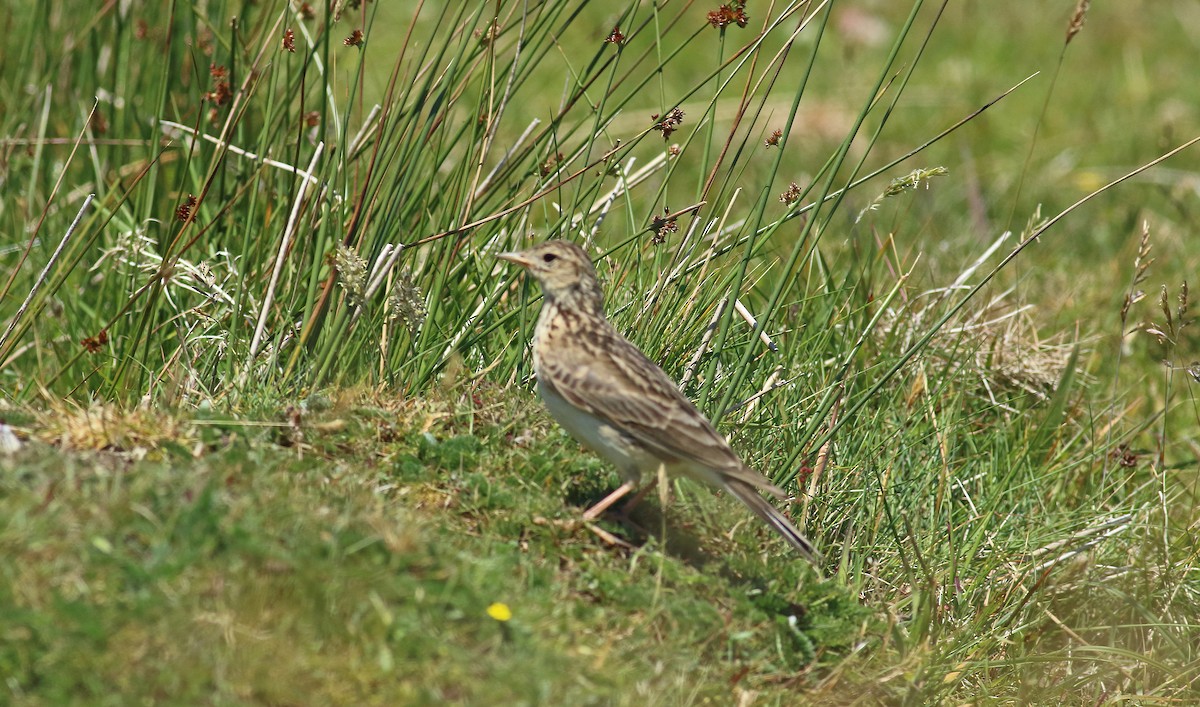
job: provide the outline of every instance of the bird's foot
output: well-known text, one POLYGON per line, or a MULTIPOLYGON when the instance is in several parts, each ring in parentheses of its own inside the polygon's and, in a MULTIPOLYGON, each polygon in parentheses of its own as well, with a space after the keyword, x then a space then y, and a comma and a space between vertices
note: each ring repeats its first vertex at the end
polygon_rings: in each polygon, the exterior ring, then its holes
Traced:
POLYGON ((562 519, 550 520, 539 517, 534 519, 534 523, 538 525, 551 525, 573 532, 582 526, 597 536, 608 545, 629 549, 634 549, 633 545, 601 527, 593 521, 586 518, 578 519, 562 519))
POLYGON ((633 545, 611 533, 592 522, 584 520, 583 523, 586 528, 596 535, 603 541, 609 545, 631 550, 635 548, 633 545))

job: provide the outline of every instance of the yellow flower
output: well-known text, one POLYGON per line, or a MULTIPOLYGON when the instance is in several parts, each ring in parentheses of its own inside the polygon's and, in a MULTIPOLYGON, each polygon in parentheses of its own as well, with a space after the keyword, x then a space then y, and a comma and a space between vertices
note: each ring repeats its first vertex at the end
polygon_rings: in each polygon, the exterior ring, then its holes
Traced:
POLYGON ((512 617, 512 612, 508 604, 497 602, 491 604, 487 609, 487 614, 496 621, 503 622, 509 621, 512 617))

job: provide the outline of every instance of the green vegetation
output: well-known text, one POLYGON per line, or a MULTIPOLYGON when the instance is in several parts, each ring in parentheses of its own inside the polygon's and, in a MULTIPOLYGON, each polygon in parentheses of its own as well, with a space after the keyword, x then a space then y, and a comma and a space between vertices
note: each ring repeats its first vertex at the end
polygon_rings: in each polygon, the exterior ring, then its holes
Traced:
POLYGON ((1036 9, 963 3, 783 3, 724 7, 675 3, 342 3, 335 11, 305 4, 175 3, 167 16, 126 4, 32 3, 0 19, 11 40, 0 60, 0 323, 0 701, 18 704, 719 704, 1184 701, 1200 700, 1200 570, 1197 561, 1197 347, 1184 282, 1200 263, 1186 239, 1196 220, 1195 148, 1140 170, 1200 134, 1197 88, 1183 76, 1197 45, 1184 6, 1146 1, 1094 7, 1079 33, 1071 1, 1036 9), (577 522, 579 510, 611 489, 615 475, 551 424, 527 384, 536 291, 492 256, 553 234, 586 244, 599 261, 613 319, 713 415, 748 461, 797 495, 788 511, 828 556, 825 568, 809 569, 730 500, 682 483, 604 528, 633 546, 612 546, 577 522))

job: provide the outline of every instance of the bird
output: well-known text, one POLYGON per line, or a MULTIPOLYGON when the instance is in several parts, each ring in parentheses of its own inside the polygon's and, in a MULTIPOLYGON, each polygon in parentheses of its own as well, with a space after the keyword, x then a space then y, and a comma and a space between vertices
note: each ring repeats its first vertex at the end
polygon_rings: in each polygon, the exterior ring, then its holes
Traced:
MULTIPOLYGON (((819 567, 822 556, 805 536, 759 492, 765 492, 782 499, 786 493, 763 475, 746 465, 713 425, 678 388, 672 378, 607 321, 603 304, 603 293, 596 271, 584 248, 568 241, 551 239, 521 251, 497 254, 498 258, 521 267, 539 283, 544 297, 531 345, 537 387, 548 411, 570 435, 615 466, 624 483, 584 513, 583 520, 590 522, 639 485, 643 474, 665 468, 668 473, 685 476, 730 493, 787 541, 803 557, 819 567)), ((635 495, 631 504, 640 500, 646 489, 635 495)))

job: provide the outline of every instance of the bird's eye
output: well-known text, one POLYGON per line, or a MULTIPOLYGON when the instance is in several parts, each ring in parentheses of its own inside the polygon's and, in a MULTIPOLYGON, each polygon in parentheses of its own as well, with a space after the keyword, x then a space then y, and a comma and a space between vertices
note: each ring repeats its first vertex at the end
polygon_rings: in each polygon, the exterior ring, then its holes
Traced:
POLYGON ((545 263, 550 263, 557 259, 558 256, 552 253, 544 254, 542 258, 545 263))

